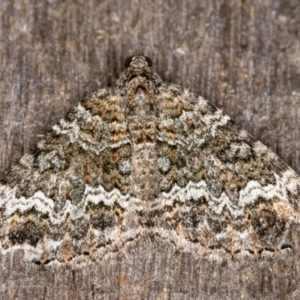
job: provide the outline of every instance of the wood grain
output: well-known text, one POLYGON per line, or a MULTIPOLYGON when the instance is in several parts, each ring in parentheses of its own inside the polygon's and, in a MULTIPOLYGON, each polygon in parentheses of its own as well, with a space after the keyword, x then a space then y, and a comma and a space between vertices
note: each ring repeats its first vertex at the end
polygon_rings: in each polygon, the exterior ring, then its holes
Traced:
MULTIPOLYGON (((66 112, 85 96, 101 87, 113 86, 124 67, 124 61, 137 47, 153 60, 153 67, 165 81, 176 83, 201 95, 220 108, 241 126, 268 146, 300 175, 300 4, 298 0, 223 0, 189 1, 85 0, 12 0, 2 0, 0 4, 0 59, 1 63, 0 82, 1 99, 0 122, 0 167, 2 178, 16 160, 31 149, 36 143, 66 112)), ((227 297, 231 299, 298 299, 300 292, 296 283, 300 278, 299 254, 295 253, 284 260, 270 261, 266 260, 215 264, 193 257, 188 253, 175 254, 170 246, 159 243, 155 245, 142 241, 137 247, 108 260, 101 266, 94 265, 80 269, 72 265, 60 271, 46 266, 28 266, 22 262, 22 256, 1 258, 0 293, 2 299, 120 299, 194 299, 218 299, 227 297)))

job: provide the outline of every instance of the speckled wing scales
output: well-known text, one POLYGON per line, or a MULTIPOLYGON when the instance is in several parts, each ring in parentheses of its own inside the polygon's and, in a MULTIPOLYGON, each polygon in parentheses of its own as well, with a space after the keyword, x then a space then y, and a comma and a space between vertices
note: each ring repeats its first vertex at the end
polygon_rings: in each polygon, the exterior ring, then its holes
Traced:
POLYGON ((174 117, 171 112, 163 116, 160 123, 160 131, 158 135, 158 163, 161 176, 160 181, 160 195, 153 201, 152 212, 159 234, 170 240, 183 249, 192 249, 202 255, 220 256, 224 254, 235 255, 268 255, 291 249, 298 248, 299 238, 299 212, 300 184, 299 177, 269 149, 233 124, 229 117, 223 114, 220 110, 216 109, 205 100, 187 91, 171 85, 167 87, 168 94, 177 89, 178 104, 177 108, 178 116, 174 117))
POLYGON ((133 239, 129 230, 137 227, 139 214, 142 209, 142 204, 140 200, 130 195, 131 181, 130 174, 131 170, 131 142, 128 136, 126 122, 124 118, 122 98, 117 92, 113 93, 108 90, 101 90, 76 106, 59 124, 54 126, 51 132, 38 145, 38 151, 35 155, 29 154, 24 156, 12 170, 7 179, 7 184, 1 187, 1 244, 3 252, 22 247, 29 249, 26 253, 28 260, 47 262, 54 260, 65 261, 85 255, 101 257, 110 251, 114 251, 123 246, 127 239, 133 239))
POLYGON ((127 67, 114 88, 100 90, 83 101, 67 114, 38 145, 36 153, 25 155, 13 168, 0 188, 0 245, 1 253, 23 248, 27 260, 39 263, 78 261, 89 259, 100 260, 106 255, 122 250, 129 243, 144 239, 161 239, 182 251, 192 251, 197 255, 217 258, 226 255, 269 255, 299 248, 299 214, 300 178, 274 154, 259 142, 255 141, 244 131, 237 128, 227 116, 203 99, 175 85, 164 83, 151 68, 150 59, 138 54, 127 60, 127 67))

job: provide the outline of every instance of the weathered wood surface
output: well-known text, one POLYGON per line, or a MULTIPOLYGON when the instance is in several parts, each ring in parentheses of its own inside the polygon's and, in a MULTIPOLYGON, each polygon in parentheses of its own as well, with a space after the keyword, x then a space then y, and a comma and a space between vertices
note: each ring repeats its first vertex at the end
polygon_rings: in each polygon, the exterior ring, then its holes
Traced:
MULTIPOLYGON (((147 1, 47 0, 43 1, 17 0, 1 0, 0 5, 0 59, 1 63, 0 82, 1 97, 0 124, 0 168, 2 176, 17 159, 32 148, 43 134, 83 97, 99 88, 113 85, 124 67, 124 60, 138 47, 153 60, 153 67, 165 81, 177 83, 203 96, 232 117, 240 125, 268 146, 299 174, 300 166, 300 2, 296 0, 261 0, 248 1, 230 0, 208 1, 147 1)), ((148 299, 268 299, 300 299, 300 276, 299 253, 293 253, 279 258, 237 261, 225 258, 223 263, 215 263, 194 257, 187 253, 175 253, 170 245, 142 241, 138 245, 107 259, 101 266, 93 264, 79 269, 74 265, 58 270, 52 267, 26 265, 22 260, 22 253, 13 257, 0 257, 0 299, 148 299)))

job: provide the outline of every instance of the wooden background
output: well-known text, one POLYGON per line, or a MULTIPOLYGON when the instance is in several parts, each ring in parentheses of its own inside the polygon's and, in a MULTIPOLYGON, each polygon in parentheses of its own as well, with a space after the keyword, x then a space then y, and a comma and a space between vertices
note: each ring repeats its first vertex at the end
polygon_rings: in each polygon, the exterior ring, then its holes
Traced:
MULTIPOLYGON (((101 87, 113 86, 124 67, 124 61, 138 47, 148 56, 152 58, 154 68, 164 81, 176 83, 201 95, 220 108, 241 126, 272 149, 300 175, 300 0, 152 0, 110 0, 0 0, 0 105, 0 177, 4 175, 14 162, 33 147, 42 135, 46 133, 72 107, 85 96, 101 87)), ((175 253, 171 247, 159 243, 153 244, 144 242, 108 260, 101 265, 93 265, 80 269, 70 266, 59 270, 37 266, 27 266, 22 261, 22 254, 0 258, 0 299, 118 299, 123 296, 128 299, 218 299, 227 297, 231 299, 300 299, 300 270, 299 255, 269 260, 224 262, 217 264, 197 259, 188 253, 175 253)))

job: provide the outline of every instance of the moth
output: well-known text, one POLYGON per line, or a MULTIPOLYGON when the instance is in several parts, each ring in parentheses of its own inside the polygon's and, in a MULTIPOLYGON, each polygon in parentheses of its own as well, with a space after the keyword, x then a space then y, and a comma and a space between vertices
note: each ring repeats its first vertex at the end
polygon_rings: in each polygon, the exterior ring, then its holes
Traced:
POLYGON ((265 146, 234 125, 230 118, 204 99, 174 84, 165 83, 152 69, 152 61, 139 52, 126 60, 126 68, 114 87, 101 89, 86 98, 70 111, 38 144, 36 153, 24 155, 12 169, 0 186, 0 250, 2 254, 20 249, 24 250, 26 261, 37 263, 65 263, 70 261, 101 260, 104 256, 117 252, 138 241, 149 240, 159 240, 171 245, 180 251, 190 251, 200 257, 236 256, 242 258, 250 256, 274 255, 299 250, 299 225, 300 181, 298 175, 265 146))

